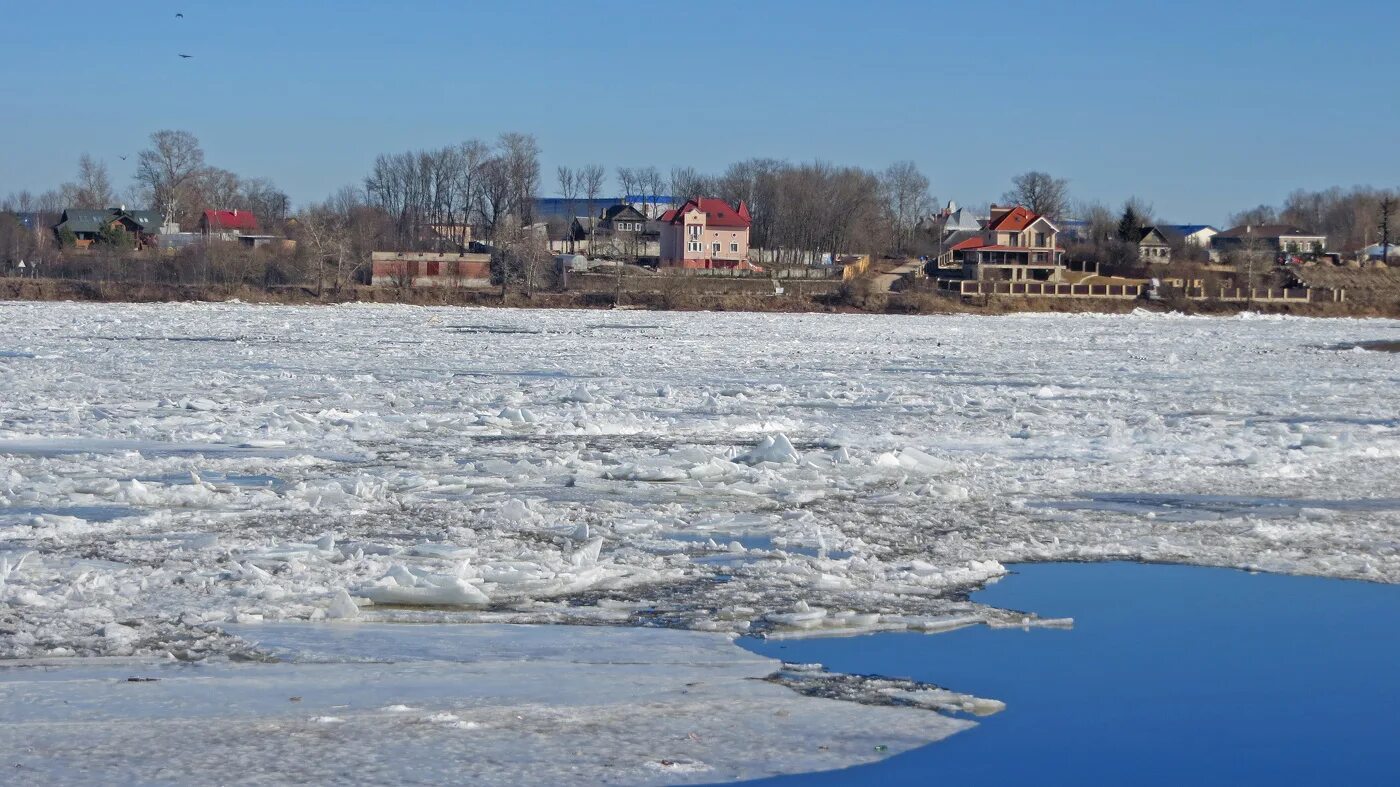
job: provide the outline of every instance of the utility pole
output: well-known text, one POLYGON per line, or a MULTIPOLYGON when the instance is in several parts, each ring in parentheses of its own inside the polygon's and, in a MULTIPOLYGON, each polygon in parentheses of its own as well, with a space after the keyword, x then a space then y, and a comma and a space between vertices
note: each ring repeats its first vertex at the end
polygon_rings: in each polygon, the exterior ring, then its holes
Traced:
POLYGON ((1380 205, 1381 212, 1380 225, 1382 255, 1381 262, 1388 265, 1389 261, 1390 233, 1390 217, 1394 209, 1395 199, 1391 194, 1387 193, 1383 198, 1380 205))

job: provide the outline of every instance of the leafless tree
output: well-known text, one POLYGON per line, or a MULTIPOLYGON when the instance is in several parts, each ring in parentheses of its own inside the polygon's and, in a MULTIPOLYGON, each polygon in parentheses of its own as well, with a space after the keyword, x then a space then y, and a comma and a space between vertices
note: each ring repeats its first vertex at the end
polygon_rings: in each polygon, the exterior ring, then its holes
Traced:
POLYGON ((139 153, 135 179, 143 196, 149 199, 152 208, 160 213, 167 224, 174 222, 182 209, 187 209, 199 178, 205 167, 204 153, 196 137, 188 131, 162 130, 151 134, 152 147, 139 153))
POLYGON ((898 253, 906 253, 915 230, 931 209, 933 200, 929 190, 929 179, 923 175, 913 161, 901 161, 890 165, 882 175, 881 182, 886 208, 889 213, 894 235, 895 249, 898 253))
POLYGON ((242 181, 238 202, 241 206, 254 214, 263 228, 270 232, 275 231, 287 218, 290 207, 289 197, 266 178, 253 178, 242 181))
POLYGON ((647 166, 634 172, 640 190, 644 196, 643 200, 645 204, 643 212, 650 218, 654 218, 657 214, 658 199, 665 187, 664 180, 656 166, 647 166))
POLYGON ((533 135, 511 132, 500 135, 499 141, 500 155, 504 162, 510 185, 511 210, 519 217, 523 226, 533 224, 535 207, 541 176, 538 144, 533 135))
POLYGON ((1067 181, 1039 171, 1032 171, 1016 176, 1013 180, 1013 188, 1002 196, 1004 201, 1023 206, 1037 214, 1045 216, 1053 220, 1062 218, 1069 205, 1069 194, 1067 181))
MULTIPOLYGON (((589 219, 595 221, 598 215, 596 205, 601 195, 606 176, 604 167, 595 163, 580 168, 576 176, 580 191, 586 202, 589 219)), ((591 253, 595 232, 596 223, 589 226, 589 249, 591 253)))
POLYGON ((622 193, 619 196, 625 201, 631 196, 636 194, 639 190, 638 178, 637 171, 630 167, 617 167, 615 176, 619 187, 622 193))
POLYGON ((1255 207, 1232 215, 1231 222, 1237 226, 1253 226, 1277 223, 1279 219, 1277 212, 1273 207, 1261 204, 1255 207))
POLYGON ((99 209, 113 206, 115 202, 112 185, 105 165, 85 152, 80 156, 77 182, 64 184, 60 190, 68 207, 99 209))
POLYGON ((192 207, 216 210, 231 210, 241 208, 242 184, 238 176, 233 172, 215 167, 205 167, 199 174, 193 187, 194 191, 192 207))
POLYGON ((692 167, 673 167, 670 172, 670 187, 671 195, 678 205, 690 199, 697 199, 706 195, 710 191, 709 180, 692 167))

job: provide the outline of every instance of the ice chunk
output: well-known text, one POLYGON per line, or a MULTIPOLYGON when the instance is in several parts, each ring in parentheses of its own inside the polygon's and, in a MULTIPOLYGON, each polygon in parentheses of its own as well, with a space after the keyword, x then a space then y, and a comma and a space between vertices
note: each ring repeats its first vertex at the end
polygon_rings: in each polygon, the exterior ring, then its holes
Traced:
POLYGON ((764 437, 761 442, 748 452, 736 458, 737 462, 752 465, 768 462, 780 464, 794 464, 801 461, 801 456, 793 446, 788 437, 782 433, 764 437))
POLYGON ((346 590, 342 589, 337 591, 326 611, 328 617, 334 619, 352 619, 360 616, 359 608, 346 590))
POLYGON ((357 595, 367 599, 374 604, 414 606, 484 606, 490 604, 490 599, 480 588, 455 575, 432 575, 420 576, 399 572, 386 577, 375 584, 363 586, 356 591, 357 595))

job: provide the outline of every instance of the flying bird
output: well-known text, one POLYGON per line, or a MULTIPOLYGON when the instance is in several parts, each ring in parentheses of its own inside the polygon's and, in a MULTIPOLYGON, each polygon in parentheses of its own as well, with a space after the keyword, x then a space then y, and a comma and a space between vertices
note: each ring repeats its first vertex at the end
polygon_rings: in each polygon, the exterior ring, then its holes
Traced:
POLYGON ((184 18, 184 14, 179 12, 178 11, 175 15, 176 18, 184 18))
POLYGON ((123 161, 127 160, 128 157, 125 155, 121 155, 120 154, 119 159, 123 161))
POLYGON ((193 57, 193 56, 189 54, 184 54, 182 53, 178 56, 183 59, 189 59, 193 57))

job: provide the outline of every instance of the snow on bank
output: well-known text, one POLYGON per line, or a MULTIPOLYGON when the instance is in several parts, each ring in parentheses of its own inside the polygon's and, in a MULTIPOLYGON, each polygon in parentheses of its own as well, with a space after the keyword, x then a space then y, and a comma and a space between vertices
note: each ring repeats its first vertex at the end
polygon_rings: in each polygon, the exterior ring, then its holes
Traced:
POLYGON ((249 649, 220 625, 278 621, 613 623, 806 636, 899 628, 936 631, 952 620, 1004 625, 1024 616, 963 601, 960 592, 1002 575, 1009 561, 1142 558, 1400 582, 1400 423, 1389 395, 1400 381, 1394 354, 1335 350, 1358 341, 1400 338, 1397 321, 1188 318, 1148 314, 910 317, 565 312, 363 306, 320 308, 193 304, 92 305, 0 303, 0 657, 169 654, 188 659, 249 649))
MULTIPOLYGON (((5 768, 27 784, 154 783, 173 780, 183 784, 299 783, 488 784, 664 784, 724 781, 846 767, 912 749, 971 726, 971 722, 912 707, 878 706, 804 696, 786 686, 760 680, 779 670, 781 663, 747 653, 720 635, 651 629, 493 626, 292 625, 239 626, 239 634, 286 659, 283 663, 105 663, 101 660, 72 660, 63 668, 0 667, 0 704, 7 709, 0 731, 5 768)), ((911 704, 981 711, 961 696, 927 690, 910 693, 911 704)))

